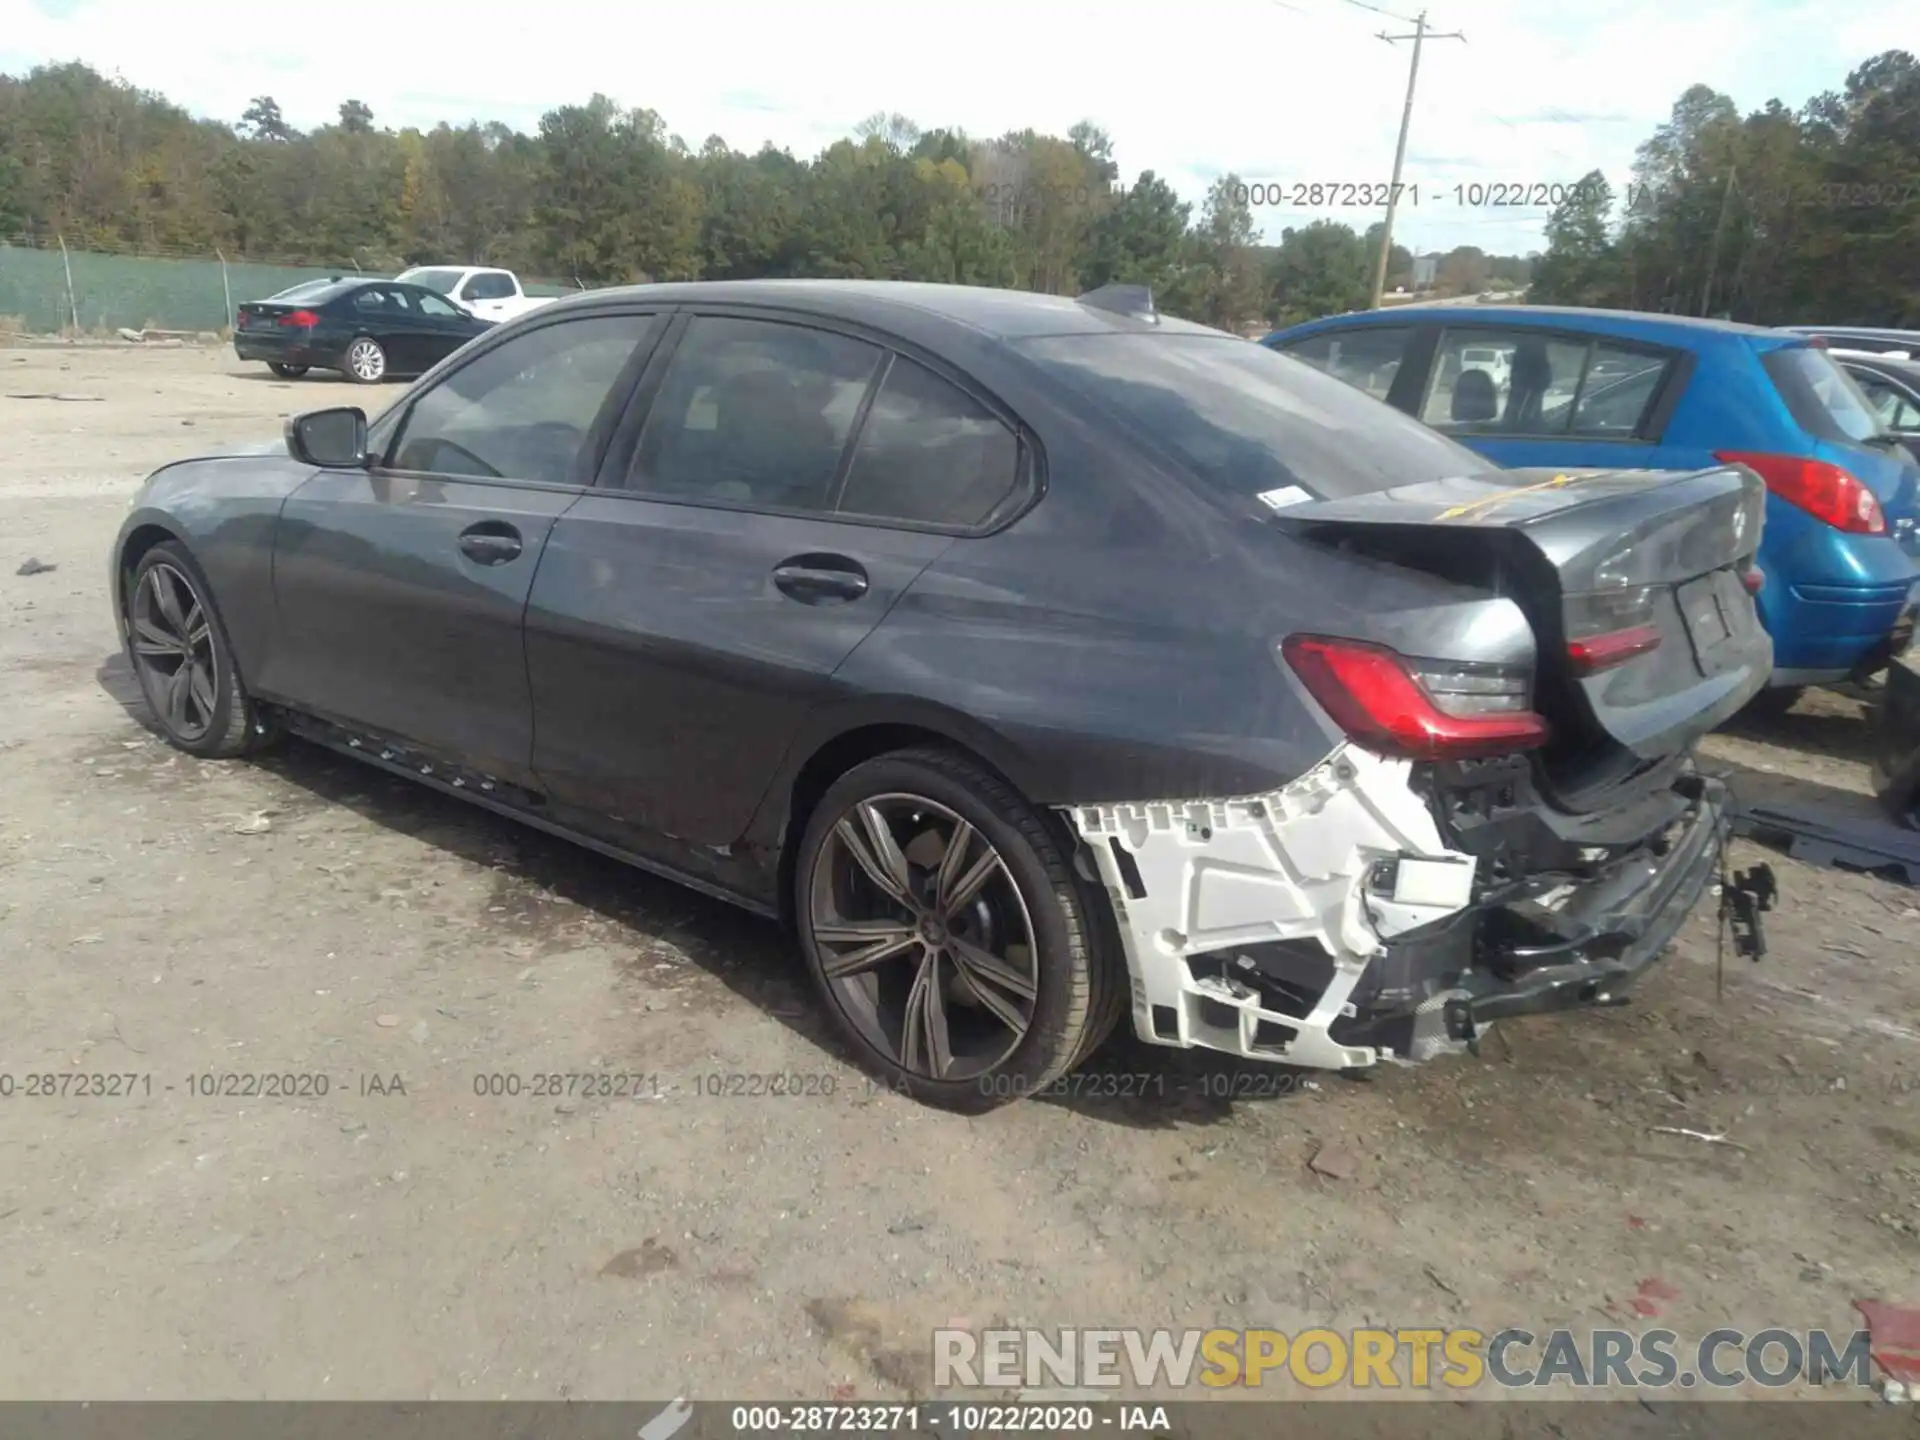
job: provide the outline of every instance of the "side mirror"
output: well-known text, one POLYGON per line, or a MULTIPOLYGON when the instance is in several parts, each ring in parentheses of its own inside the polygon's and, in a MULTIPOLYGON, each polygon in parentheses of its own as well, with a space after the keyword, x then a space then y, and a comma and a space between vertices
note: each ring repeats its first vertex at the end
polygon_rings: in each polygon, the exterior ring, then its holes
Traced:
POLYGON ((367 445, 368 422, 365 413, 357 407, 333 407, 290 417, 285 424, 285 439, 290 454, 300 462, 324 468, 365 468, 368 462, 367 445))

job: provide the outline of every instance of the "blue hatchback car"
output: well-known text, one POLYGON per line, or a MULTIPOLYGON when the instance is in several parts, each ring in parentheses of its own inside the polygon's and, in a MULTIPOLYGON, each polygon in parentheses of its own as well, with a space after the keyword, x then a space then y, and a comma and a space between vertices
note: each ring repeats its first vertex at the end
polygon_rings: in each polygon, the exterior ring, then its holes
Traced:
POLYGON ((1913 627, 1920 551, 1920 467, 1882 426, 1873 408, 1817 341, 1788 331, 1663 315, 1546 306, 1413 306, 1330 317, 1271 334, 1263 344, 1338 376, 1508 467, 1694 469, 1737 460, 1762 476, 1770 496, 1759 563, 1767 578, 1757 602, 1775 646, 1774 686, 1784 690, 1860 677, 1880 668, 1913 627))

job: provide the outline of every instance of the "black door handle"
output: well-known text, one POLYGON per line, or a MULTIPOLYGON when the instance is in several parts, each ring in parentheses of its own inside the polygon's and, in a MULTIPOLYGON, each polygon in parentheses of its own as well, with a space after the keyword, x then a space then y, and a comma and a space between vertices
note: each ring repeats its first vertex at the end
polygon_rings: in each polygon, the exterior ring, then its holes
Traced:
POLYGON ((869 587, 868 577, 856 563, 841 557, 819 556, 802 556, 782 564, 772 571, 774 584, 782 593, 802 603, 816 604, 828 601, 850 601, 864 595, 869 587))
POLYGON ((462 553, 477 564, 494 565, 510 562, 522 553, 523 543, 518 531, 504 522, 483 521, 462 532, 457 543, 462 553))

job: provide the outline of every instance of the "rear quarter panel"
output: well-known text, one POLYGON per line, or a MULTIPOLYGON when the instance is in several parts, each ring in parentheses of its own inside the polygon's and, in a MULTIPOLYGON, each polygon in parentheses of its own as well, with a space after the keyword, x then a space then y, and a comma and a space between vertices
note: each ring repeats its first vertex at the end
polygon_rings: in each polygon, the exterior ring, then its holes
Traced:
POLYGON ((1316 631, 1377 640, 1415 654, 1445 653, 1449 639, 1471 631, 1482 646, 1505 626, 1509 650, 1496 658, 1531 659, 1533 641, 1517 606, 1398 567, 1329 553, 1220 504, 1091 428, 1048 435, 1049 492, 1034 510, 998 535, 957 541, 929 567, 834 676, 839 697, 813 717, 817 728, 796 746, 791 765, 855 724, 927 722, 983 754, 1035 802, 1050 805, 1261 793, 1289 782, 1323 760, 1342 738, 1285 667, 1276 646, 1289 632, 1316 631))

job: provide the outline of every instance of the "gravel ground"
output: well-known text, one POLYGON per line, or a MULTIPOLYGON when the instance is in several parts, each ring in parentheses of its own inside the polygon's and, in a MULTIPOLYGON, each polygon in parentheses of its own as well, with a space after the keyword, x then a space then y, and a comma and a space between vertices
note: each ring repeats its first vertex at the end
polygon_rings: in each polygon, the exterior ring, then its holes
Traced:
MULTIPOLYGON (((620 1398, 668 1395, 897 1398, 926 1389, 932 1326, 1002 1320, 1083 1326, 1634 1325, 1653 1279, 1662 1323, 1694 1338, 1718 1326, 1855 1329, 1854 1297, 1919 1302, 1920 891, 1772 857, 1784 891, 1763 965, 1730 961, 1717 999, 1714 925, 1700 913, 1630 1007, 1503 1026, 1480 1056, 1358 1081, 1239 1068, 1116 1041, 1095 1065, 1132 1099, 1081 1093, 960 1120, 869 1089, 816 1022, 796 959, 773 928, 708 900, 300 744, 257 763, 200 764, 143 729, 106 610, 104 556, 128 496, 151 466, 221 443, 269 438, 287 411, 399 393, 276 381, 220 350, 0 349, 0 674, 0 1070, 18 1079, 0 1111, 0 1395, 52 1398, 620 1398), (518 1077, 592 1072, 634 1076, 639 1097, 478 1094, 518 1077), (27 1097, 27 1075, 133 1075, 131 1097, 27 1097), (799 1097, 707 1095, 702 1077, 736 1072, 803 1076, 799 1097), (200 1093, 205 1076, 296 1076, 289 1098, 200 1093), (1664 1125, 1728 1136, 1738 1147, 1656 1132, 1664 1125), (1337 1179, 1308 1167, 1323 1148, 1342 1158, 1337 1179)), ((1864 801, 1858 707, 1822 696, 1767 731, 1714 738, 1713 760, 1769 794, 1864 801)))

